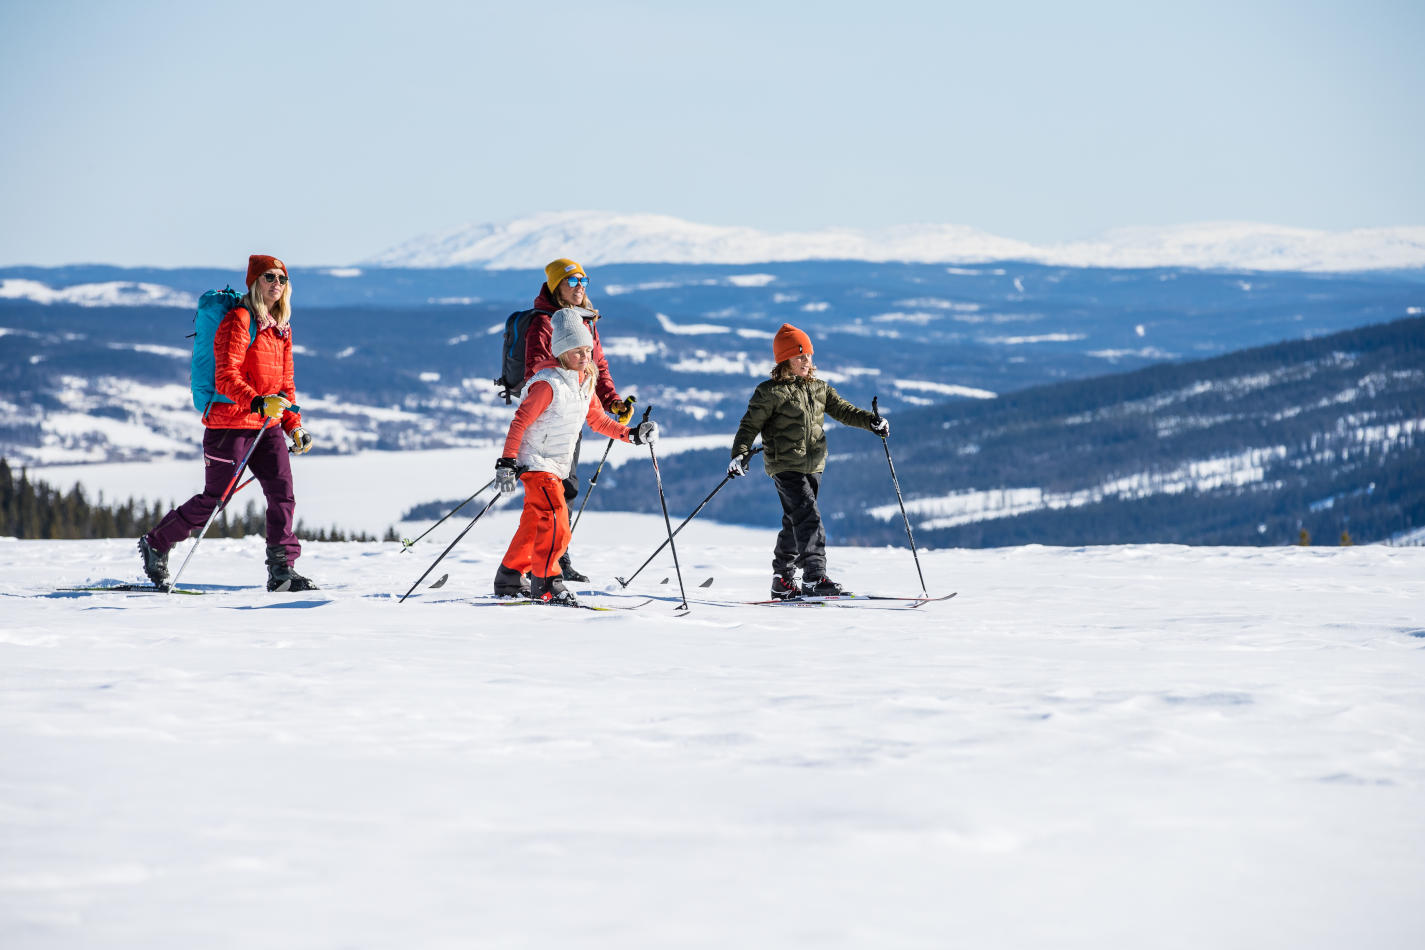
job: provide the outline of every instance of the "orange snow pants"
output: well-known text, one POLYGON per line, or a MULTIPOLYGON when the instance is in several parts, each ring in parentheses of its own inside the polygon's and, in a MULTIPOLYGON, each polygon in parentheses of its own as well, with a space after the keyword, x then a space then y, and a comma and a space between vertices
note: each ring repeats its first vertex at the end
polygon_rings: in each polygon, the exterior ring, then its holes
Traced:
POLYGON ((531 471, 519 476, 525 488, 524 505, 516 532, 502 560, 502 565, 508 569, 541 577, 560 575, 559 559, 567 549, 571 536, 568 513, 562 481, 551 472, 531 471))

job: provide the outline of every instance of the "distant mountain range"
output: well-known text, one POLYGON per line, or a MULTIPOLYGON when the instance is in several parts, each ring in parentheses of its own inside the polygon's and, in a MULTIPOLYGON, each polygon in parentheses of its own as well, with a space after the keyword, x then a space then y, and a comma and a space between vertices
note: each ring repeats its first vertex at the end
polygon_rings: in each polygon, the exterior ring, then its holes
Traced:
MULTIPOLYGON (((803 327, 815 338, 819 371, 851 399, 866 405, 874 395, 892 416, 914 408, 982 401, 1037 385, 1207 356, 1406 317, 1425 308, 1425 274, 1415 272, 1342 275, 1216 273, 1185 269, 1122 270, 1015 264, 968 266, 842 261, 723 265, 629 264, 592 267, 602 340, 619 389, 637 394, 672 434, 730 436, 753 386, 770 368, 770 337, 784 321, 803 327)), ((511 413, 492 385, 505 316, 528 306, 543 281, 542 270, 360 268, 337 271, 294 269, 298 396, 324 451, 479 445, 504 433, 511 413)), ((0 454, 19 464, 111 461, 194 455, 200 426, 187 389, 193 297, 242 278, 227 271, 75 268, 0 270, 0 285, 45 293, 0 300, 0 454)))
POLYGON ((1425 227, 1370 228, 1336 232, 1237 222, 1117 229, 1095 239, 1040 245, 993 235, 969 227, 938 224, 907 225, 871 230, 834 227, 815 231, 772 233, 751 228, 705 225, 663 215, 578 211, 540 214, 505 222, 473 225, 422 236, 389 249, 362 263, 373 266, 419 268, 472 267, 501 269, 538 268, 557 257, 572 257, 587 265, 622 263, 732 264, 826 260, 974 264, 1009 261, 1071 267, 1130 268, 1198 268, 1258 271, 1358 271, 1425 267, 1425 227))

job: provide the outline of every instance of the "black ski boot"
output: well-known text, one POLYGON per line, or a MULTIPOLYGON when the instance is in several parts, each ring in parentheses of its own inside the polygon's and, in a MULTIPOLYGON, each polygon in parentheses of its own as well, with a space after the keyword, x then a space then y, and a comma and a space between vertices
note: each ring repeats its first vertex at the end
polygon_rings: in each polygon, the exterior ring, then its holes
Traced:
POLYGON ((531 598, 536 601, 553 605, 566 606, 577 606, 579 602, 573 593, 565 588, 561 576, 544 577, 531 576, 531 598))
POLYGON ((152 549, 146 535, 138 539, 137 545, 142 557, 144 572, 156 588, 167 589, 170 585, 170 578, 167 552, 160 553, 152 549))
POLYGON ((823 575, 818 578, 804 578, 801 588, 801 596, 812 597, 824 597, 843 596, 847 594, 842 586, 823 575))
POLYGON ((296 572, 289 564, 285 548, 269 545, 266 549, 267 554, 266 561, 268 572, 267 590, 274 592, 290 592, 320 590, 312 581, 296 572))
POLYGON ((559 559, 562 579, 579 583, 588 583, 589 577, 581 573, 576 569, 572 565, 569 553, 566 551, 559 559))
POLYGON ((495 577, 494 584, 494 594, 498 597, 507 597, 528 598, 531 594, 531 583, 529 576, 516 571, 501 564, 495 577))
POLYGON ((801 592, 796 581, 795 573, 790 572, 775 574, 772 581, 770 594, 773 599, 787 599, 800 596, 801 592))

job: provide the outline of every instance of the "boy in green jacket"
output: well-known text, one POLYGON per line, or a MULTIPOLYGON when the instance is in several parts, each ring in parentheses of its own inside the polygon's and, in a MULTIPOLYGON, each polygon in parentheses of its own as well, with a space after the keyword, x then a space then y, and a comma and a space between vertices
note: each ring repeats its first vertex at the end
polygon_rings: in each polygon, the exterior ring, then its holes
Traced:
POLYGON ((837 596, 847 592, 826 575, 826 535, 816 500, 827 453, 823 417, 827 414, 840 423, 865 429, 885 438, 889 431, 889 421, 842 399, 830 385, 815 376, 812 344, 806 332, 785 323, 772 340, 775 365, 770 379, 757 385, 735 437, 728 472, 731 477, 745 476, 754 438, 761 434, 766 473, 774 479, 784 512, 773 555, 772 597, 782 599, 800 596, 837 596), (799 587, 795 573, 799 567, 803 579, 799 587))

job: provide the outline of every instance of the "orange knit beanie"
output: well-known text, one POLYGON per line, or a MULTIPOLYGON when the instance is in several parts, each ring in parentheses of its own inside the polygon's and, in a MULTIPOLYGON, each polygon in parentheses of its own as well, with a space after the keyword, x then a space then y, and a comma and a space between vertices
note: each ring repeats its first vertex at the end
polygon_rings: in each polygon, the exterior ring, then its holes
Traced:
POLYGON ((809 355, 813 354, 813 347, 810 339, 805 332, 789 324, 784 324, 775 335, 773 343, 774 360, 779 363, 803 353, 809 355))

